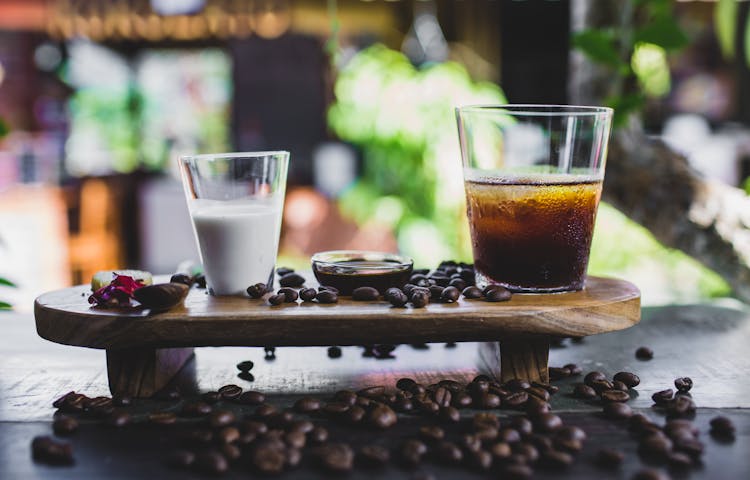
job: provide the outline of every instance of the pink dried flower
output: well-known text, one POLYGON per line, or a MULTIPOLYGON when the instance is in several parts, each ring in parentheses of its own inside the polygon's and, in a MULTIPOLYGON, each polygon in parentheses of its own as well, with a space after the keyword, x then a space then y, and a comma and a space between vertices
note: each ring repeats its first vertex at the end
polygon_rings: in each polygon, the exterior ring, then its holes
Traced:
POLYGON ((90 304, 95 304, 102 307, 127 307, 131 305, 130 301, 133 297, 134 291, 146 285, 140 280, 135 280, 132 276, 120 275, 113 273, 114 277, 110 284, 100 288, 91 295, 88 299, 90 304))

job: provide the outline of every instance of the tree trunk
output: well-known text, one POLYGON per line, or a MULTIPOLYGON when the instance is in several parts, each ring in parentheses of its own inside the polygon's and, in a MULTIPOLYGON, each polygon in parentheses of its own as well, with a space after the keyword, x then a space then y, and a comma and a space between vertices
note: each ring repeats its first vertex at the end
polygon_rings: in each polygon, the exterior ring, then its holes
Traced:
MULTIPOLYGON (((733 289, 736 296, 746 302, 750 302, 750 198, 742 190, 704 178, 690 167, 685 157, 675 152, 659 139, 647 136, 638 120, 632 119, 627 126, 614 130, 610 144, 603 193, 603 199, 646 228, 663 244, 681 250, 721 275, 733 289)), ((600 105, 617 87, 612 72, 601 66, 593 64, 576 51, 571 53, 570 103, 585 105, 600 105)), ((571 31, 575 32, 585 28, 617 27, 623 17, 621 13, 627 1, 596 1, 574 0, 571 4, 571 31)))

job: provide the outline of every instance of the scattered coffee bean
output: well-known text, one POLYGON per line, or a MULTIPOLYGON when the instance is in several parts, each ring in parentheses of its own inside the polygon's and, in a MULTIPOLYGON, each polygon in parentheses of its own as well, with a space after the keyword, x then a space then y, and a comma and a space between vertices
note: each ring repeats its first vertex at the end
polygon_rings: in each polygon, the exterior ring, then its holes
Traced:
POLYGON ((352 299, 356 301, 374 301, 378 299, 380 295, 379 291, 372 287, 364 286, 356 288, 352 292, 352 299))
POLYGON ((642 439, 639 445, 639 453, 647 457, 652 458, 665 459, 671 452, 673 446, 673 442, 669 438, 662 434, 653 434, 642 439))
POLYGON ((317 301, 322 304, 332 304, 338 302, 338 293, 328 290, 324 290, 317 292, 316 297, 317 301))
POLYGON ((559 416, 551 413, 545 413, 538 416, 533 420, 534 426, 536 431, 544 433, 549 433, 554 431, 558 429, 563 425, 562 421, 559 416))
POLYGON ((292 272, 282 276, 279 279, 279 285, 282 287, 301 287, 305 282, 305 278, 300 275, 296 273, 292 272))
POLYGON ((546 390, 540 387, 533 386, 525 390, 527 393, 545 401, 549 401, 550 397, 550 393, 546 390))
POLYGON ((689 392, 693 385, 692 379, 688 377, 681 377, 674 380, 675 388, 680 392, 689 392))
POLYGON ((298 431, 287 432, 284 436, 284 441, 288 447, 295 449, 302 449, 306 444, 306 437, 304 432, 298 431))
POLYGON ((354 405, 349 408, 343 415, 343 416, 348 422, 352 424, 356 424, 362 421, 366 413, 365 409, 358 405, 354 405))
POLYGON ((184 404, 181 410, 181 415, 185 417, 202 417, 210 414, 213 408, 207 403, 199 401, 194 402, 189 402, 184 404))
POLYGON ((48 436, 37 436, 32 441, 31 448, 34 461, 54 465, 70 465, 74 463, 73 452, 72 448, 70 444, 57 441, 48 436))
POLYGON ((281 287, 277 292, 277 294, 285 295, 284 302, 288 303, 292 303, 296 302, 299 297, 298 291, 293 288, 287 287, 281 287))
POLYGON ((697 408, 695 402, 689 397, 681 395, 676 395, 673 400, 666 405, 667 409, 667 416, 673 418, 686 416, 694 414, 697 408))
POLYGON ((445 431, 441 428, 437 426, 429 425, 424 426, 420 427, 419 432, 419 437, 427 443, 435 443, 440 441, 444 439, 445 435, 445 431))
POLYGON ((614 390, 614 384, 608 380, 599 380, 591 383, 591 387, 600 395, 605 391, 610 390, 614 390))
POLYGON ((167 457, 167 464, 172 467, 175 468, 185 469, 190 467, 194 463, 195 459, 195 454, 192 452, 187 450, 179 449, 180 450, 175 450, 169 453, 167 457))
POLYGON ((273 306, 277 306, 280 305, 285 302, 286 296, 283 294, 275 294, 277 295, 272 295, 267 298, 268 303, 273 306))
POLYGON ((336 293, 338 296, 340 293, 340 291, 336 288, 332 286, 322 285, 318 287, 318 291, 330 291, 336 293))
POLYGON ((253 362, 249 360, 245 360, 247 361, 242 361, 237 364, 236 367, 239 371, 243 372, 247 372, 251 370, 254 366, 254 362, 253 362))
POLYGON ((519 391, 509 395, 504 399, 503 403, 507 406, 513 408, 518 408, 526 404, 529 398, 528 394, 524 391, 519 391))
POLYGON ((221 396, 218 392, 214 391, 210 391, 202 394, 201 397, 202 401, 209 404, 209 405, 214 404, 221 400, 221 396))
POLYGON ((236 402, 245 405, 262 405, 265 401, 265 396, 262 392, 256 391, 246 391, 237 397, 236 402))
POLYGON ((69 435, 73 433, 78 429, 79 425, 78 421, 75 418, 63 415, 56 418, 55 419, 52 426, 53 430, 56 435, 65 436, 69 435))
POLYGON ((385 466, 390 461, 390 453, 388 449, 377 445, 366 445, 361 447, 357 455, 357 461, 366 467, 373 468, 377 468, 385 466))
POLYGON ((482 292, 478 287, 474 286, 469 286, 465 288, 464 288, 462 292, 462 295, 467 299, 477 299, 482 297, 483 296, 482 292))
POLYGON ((330 346, 332 347, 328 347, 327 352, 328 357, 333 359, 340 358, 342 355, 342 350, 340 347, 336 346, 330 346))
POLYGON ((540 459, 542 463, 548 467, 553 468, 563 468, 567 467, 573 463, 573 457, 567 453, 551 449, 543 452, 540 459))
POLYGON ((652 349, 644 346, 638 348, 635 353, 636 358, 640 360, 649 360, 653 359, 654 354, 652 349))
POLYGON ((372 426, 379 429, 387 429, 397 423, 397 415, 390 407, 383 405, 378 405, 368 413, 368 423, 372 426))
POLYGON ((597 397, 596 391, 591 387, 585 384, 576 384, 573 390, 573 395, 579 398, 586 399, 593 399, 597 397))
POLYGON ((618 390, 624 392, 629 392, 629 387, 624 383, 620 381, 616 380, 612 382, 613 388, 614 390, 618 390))
POLYGON ((445 303, 453 303, 459 300, 460 293, 459 289, 454 286, 448 286, 441 292, 440 300, 445 303))
POLYGON ((459 293, 463 291, 463 290, 468 287, 466 281, 459 277, 460 278, 452 278, 449 283, 448 286, 450 286, 456 288, 459 292, 459 293))
POLYGON ((170 425, 176 423, 177 417, 174 413, 170 412, 153 412, 148 415, 148 421, 153 424, 160 425, 170 425))
POLYGON ((509 480, 523 480, 530 479, 533 475, 533 470, 528 466, 524 464, 510 463, 510 464, 503 466, 500 471, 501 475, 500 479, 501 478, 509 480))
POLYGON ((733 438, 735 434, 736 429, 732 421, 728 418, 724 416, 717 416, 712 418, 710 422, 711 429, 710 432, 712 436, 720 438, 722 437, 727 438, 733 438))
POLYGON ((501 400, 499 396, 494 394, 486 393, 474 398, 473 404, 476 408, 487 409, 492 409, 499 408, 501 404, 501 400))
POLYGON ((218 391, 223 400, 234 400, 238 398, 243 392, 242 388, 238 386, 233 384, 229 384, 221 387, 218 391))
POLYGON ((414 467, 421 463, 422 458, 427 451, 426 445, 420 441, 415 439, 408 439, 401 446, 399 452, 400 461, 407 467, 414 467))
POLYGON ((453 406, 447 406, 445 407, 441 407, 439 412, 439 416, 442 421, 448 423, 456 423, 460 421, 460 413, 458 409, 453 406))
POLYGON ((408 297, 401 289, 393 287, 387 290, 384 296, 385 300, 389 302, 392 306, 397 307, 401 307, 405 306, 408 301, 408 297))
POLYGON ((584 383, 589 386, 594 387, 594 383, 598 382, 607 381, 606 376, 602 372, 596 371, 592 371, 587 374, 584 378, 584 383))
POLYGON ((237 460, 241 457, 242 453, 239 447, 233 443, 221 445, 219 449, 221 454, 225 457, 228 461, 233 462, 237 460))
POLYGON ((627 402, 630 398, 629 394, 623 391, 619 390, 606 390, 601 393, 601 397, 602 401, 607 402, 627 402))
POLYGON ((511 292, 505 288, 497 285, 485 293, 485 300, 489 302, 502 302, 510 300, 512 296, 511 292))
POLYGON ((507 427, 499 430, 498 434, 496 439, 501 442, 509 444, 513 444, 517 443, 521 441, 521 436, 519 432, 513 428, 507 427))
POLYGON ((252 451, 250 457, 252 466, 259 472, 266 475, 279 475, 283 470, 287 460, 283 444, 277 444, 270 441, 266 441, 256 446, 252 451))
POLYGON ((603 448, 598 451, 596 457, 596 463, 600 466, 606 468, 613 468, 617 467, 623 463, 624 455, 621 451, 610 448, 603 448))
POLYGON ((655 404, 662 406, 667 405, 673 398, 674 393, 672 389, 667 389, 654 393, 651 397, 655 404))
POLYGON ((131 417, 129 413, 121 411, 113 411, 105 420, 105 424, 112 427, 120 428, 130 423, 131 417))
POLYGON ((266 284, 262 283, 257 283, 247 288, 247 292, 250 297, 256 299, 261 298, 268 290, 266 284))
POLYGON ((433 399, 436 404, 441 407, 446 407, 451 404, 452 396, 451 391, 444 387, 439 387, 434 391, 433 395, 433 399))
POLYGON ((348 472, 353 468, 354 454, 350 446, 342 443, 333 443, 317 447, 314 453, 320 466, 326 470, 331 472, 338 473, 348 472))
POLYGON ((308 413, 315 412, 320 410, 321 404, 320 400, 312 397, 305 397, 298 400, 294 403, 294 410, 300 413, 308 413))
POLYGON ((458 465, 463 459, 463 452, 455 443, 449 442, 441 442, 436 448, 436 452, 435 452, 437 460, 448 465, 458 465))
POLYGON ((304 302, 310 302, 314 300, 317 294, 317 291, 313 288, 304 288, 299 291, 299 295, 300 299, 304 302))
POLYGON ((603 411, 604 415, 609 418, 614 419, 624 419, 628 418, 633 414, 632 410, 628 404, 617 401, 619 402, 609 402, 604 404, 603 411))
POLYGON ((422 290, 418 290, 414 289, 410 296, 410 300, 414 308, 424 308, 429 302, 429 297, 430 299, 429 293, 426 293, 422 290))
POLYGON ((234 414, 230 411, 226 410, 217 410, 212 412, 208 418, 208 422, 211 427, 217 428, 227 426, 235 422, 236 418, 234 414))
POLYGON ((636 375, 630 372, 619 372, 613 376, 613 380, 621 382, 629 388, 633 388, 640 384, 640 378, 636 375))
POLYGON ((563 368, 567 369, 569 372, 571 377, 572 376, 577 376, 581 374, 582 374, 582 368, 580 367, 576 364, 571 363, 563 366, 563 368))
POLYGON ((328 439, 329 434, 327 430, 323 427, 317 426, 311 430, 308 434, 308 439, 313 443, 320 444, 325 443, 328 439))
POLYGON ((236 427, 228 426, 222 428, 216 435, 216 440, 221 444, 228 444, 236 442, 240 438, 240 432, 236 427))

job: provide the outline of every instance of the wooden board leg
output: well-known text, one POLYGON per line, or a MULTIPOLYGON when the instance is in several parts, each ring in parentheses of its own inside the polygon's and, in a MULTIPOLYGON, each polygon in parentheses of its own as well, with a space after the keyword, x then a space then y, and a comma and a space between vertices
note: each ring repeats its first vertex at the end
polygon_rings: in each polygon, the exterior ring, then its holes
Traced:
POLYGON ((166 348, 162 349, 138 348, 139 349, 107 350, 107 367, 110 393, 135 397, 146 398, 151 396, 167 385, 193 355, 193 348, 166 348))
POLYGON ((545 383, 549 382, 548 363, 550 342, 548 336, 514 336, 502 339, 497 342, 486 342, 480 345, 480 368, 486 373, 504 382, 516 378, 545 383))

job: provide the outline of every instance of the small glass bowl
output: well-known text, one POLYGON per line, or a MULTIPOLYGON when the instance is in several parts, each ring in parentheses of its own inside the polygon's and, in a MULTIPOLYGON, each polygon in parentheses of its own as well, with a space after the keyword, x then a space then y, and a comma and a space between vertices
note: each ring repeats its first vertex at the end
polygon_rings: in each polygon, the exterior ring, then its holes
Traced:
POLYGON ((382 295, 388 288, 395 287, 401 288, 409 281, 413 268, 413 260, 407 257, 390 253, 370 251, 344 250, 315 253, 311 259, 313 272, 320 285, 335 287, 343 295, 351 295, 352 290, 364 286, 376 288, 382 295))

